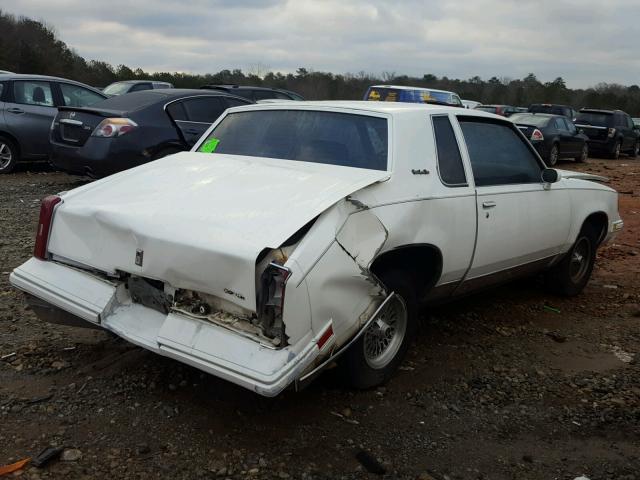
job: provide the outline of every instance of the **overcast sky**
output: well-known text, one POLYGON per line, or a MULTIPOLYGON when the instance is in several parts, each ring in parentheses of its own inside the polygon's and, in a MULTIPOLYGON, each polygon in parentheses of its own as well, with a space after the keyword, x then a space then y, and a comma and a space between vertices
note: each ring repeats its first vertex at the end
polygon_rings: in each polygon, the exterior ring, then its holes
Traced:
POLYGON ((298 67, 335 73, 388 72, 420 76, 425 73, 465 79, 475 76, 521 78, 532 71, 544 82, 561 75, 570 87, 586 87, 602 81, 629 85, 640 84, 640 0, 388 0, 105 0, 0 0, 0 7, 6 12, 42 20, 54 28, 62 39, 84 57, 153 71, 216 72, 222 69, 262 70, 295 71, 298 67))

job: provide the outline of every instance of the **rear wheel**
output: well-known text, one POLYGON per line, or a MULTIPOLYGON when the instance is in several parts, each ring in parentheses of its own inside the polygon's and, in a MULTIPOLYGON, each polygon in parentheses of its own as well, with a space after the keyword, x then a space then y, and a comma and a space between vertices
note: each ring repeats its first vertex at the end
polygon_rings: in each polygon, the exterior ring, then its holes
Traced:
POLYGON ((586 224, 583 227, 571 249, 563 259, 545 274, 545 282, 549 289, 554 293, 565 296, 574 296, 580 293, 586 285, 589 280, 594 266, 597 246, 598 235, 593 226, 586 224))
POLYGON ((621 143, 618 139, 614 145, 612 150, 610 154, 610 158, 613 159, 618 159, 620 155, 621 151, 621 143))
POLYGON ((557 143, 554 143, 551 148, 550 153, 549 151, 548 162, 549 166, 555 166, 557 163, 559 155, 559 148, 557 143))
POLYGON ((13 170, 19 159, 19 153, 17 148, 14 142, 3 136, 0 136, 0 174, 4 174, 9 173, 13 170))
POLYGON ((578 162, 583 163, 587 161, 589 152, 588 151, 588 145, 585 143, 582 148, 580 154, 574 159, 578 162))
POLYGON ((393 374, 402 361, 417 331, 417 318, 418 308, 415 294, 408 279, 400 272, 394 272, 385 276, 383 280, 388 289, 396 294, 385 306, 363 334, 344 355, 341 361, 347 380, 353 387, 363 389, 374 387, 386 382, 393 374))

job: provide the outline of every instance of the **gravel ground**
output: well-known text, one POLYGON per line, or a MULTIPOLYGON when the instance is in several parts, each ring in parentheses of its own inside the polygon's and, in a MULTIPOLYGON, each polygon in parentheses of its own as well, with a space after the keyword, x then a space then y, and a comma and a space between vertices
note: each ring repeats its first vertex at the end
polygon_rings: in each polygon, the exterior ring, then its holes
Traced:
POLYGON ((615 243, 600 250, 592 280, 582 295, 568 300, 547 295, 536 279, 528 279, 432 310, 424 321, 418 339, 399 373, 384 387, 369 391, 352 391, 341 385, 335 371, 328 371, 302 393, 288 391, 274 399, 266 399, 171 360, 154 355, 100 331, 42 324, 24 304, 22 296, 8 285, 8 272, 31 256, 39 198, 81 185, 84 180, 39 169, 0 177, 0 358, 0 404, 0 465, 37 455, 45 446, 65 447, 63 458, 39 469, 29 465, 19 473, 24 478, 142 478, 204 479, 223 478, 362 478, 477 479, 573 479, 581 475, 594 479, 640 480, 640 160, 624 158, 618 161, 592 159, 586 164, 563 163, 560 167, 610 176, 612 185, 621 192, 620 207, 626 227, 615 243))

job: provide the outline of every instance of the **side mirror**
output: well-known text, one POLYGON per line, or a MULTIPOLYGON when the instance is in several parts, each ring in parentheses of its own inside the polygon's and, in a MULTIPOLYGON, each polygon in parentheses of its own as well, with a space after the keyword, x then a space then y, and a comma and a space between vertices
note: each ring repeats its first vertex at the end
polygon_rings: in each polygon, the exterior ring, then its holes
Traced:
POLYGON ((558 171, 554 169, 550 168, 546 168, 542 171, 541 176, 542 182, 546 184, 556 183, 560 180, 560 176, 558 171))

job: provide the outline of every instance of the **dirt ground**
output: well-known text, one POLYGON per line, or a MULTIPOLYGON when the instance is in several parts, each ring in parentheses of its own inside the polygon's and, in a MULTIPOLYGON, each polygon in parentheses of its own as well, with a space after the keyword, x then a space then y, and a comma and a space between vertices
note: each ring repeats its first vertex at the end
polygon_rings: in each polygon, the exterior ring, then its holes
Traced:
POLYGON ((569 300, 548 295, 536 279, 523 280, 431 311, 403 367, 385 387, 369 391, 353 391, 343 387, 334 371, 328 371, 303 392, 288 391, 274 399, 267 399, 181 364, 142 350, 103 332, 42 324, 24 304, 22 296, 7 283, 10 271, 31 256, 39 203, 43 196, 79 186, 84 180, 39 169, 0 176, 0 465, 37 455, 46 446, 66 447, 66 461, 55 461, 41 469, 29 465, 20 473, 23 478, 148 479, 283 478, 542 479, 640 479, 640 160, 623 158, 618 161, 594 159, 583 165, 564 162, 558 167, 607 175, 620 194, 620 206, 626 229, 614 243, 600 250, 592 280, 582 295, 569 300), (369 473, 377 468, 385 474, 369 473))

